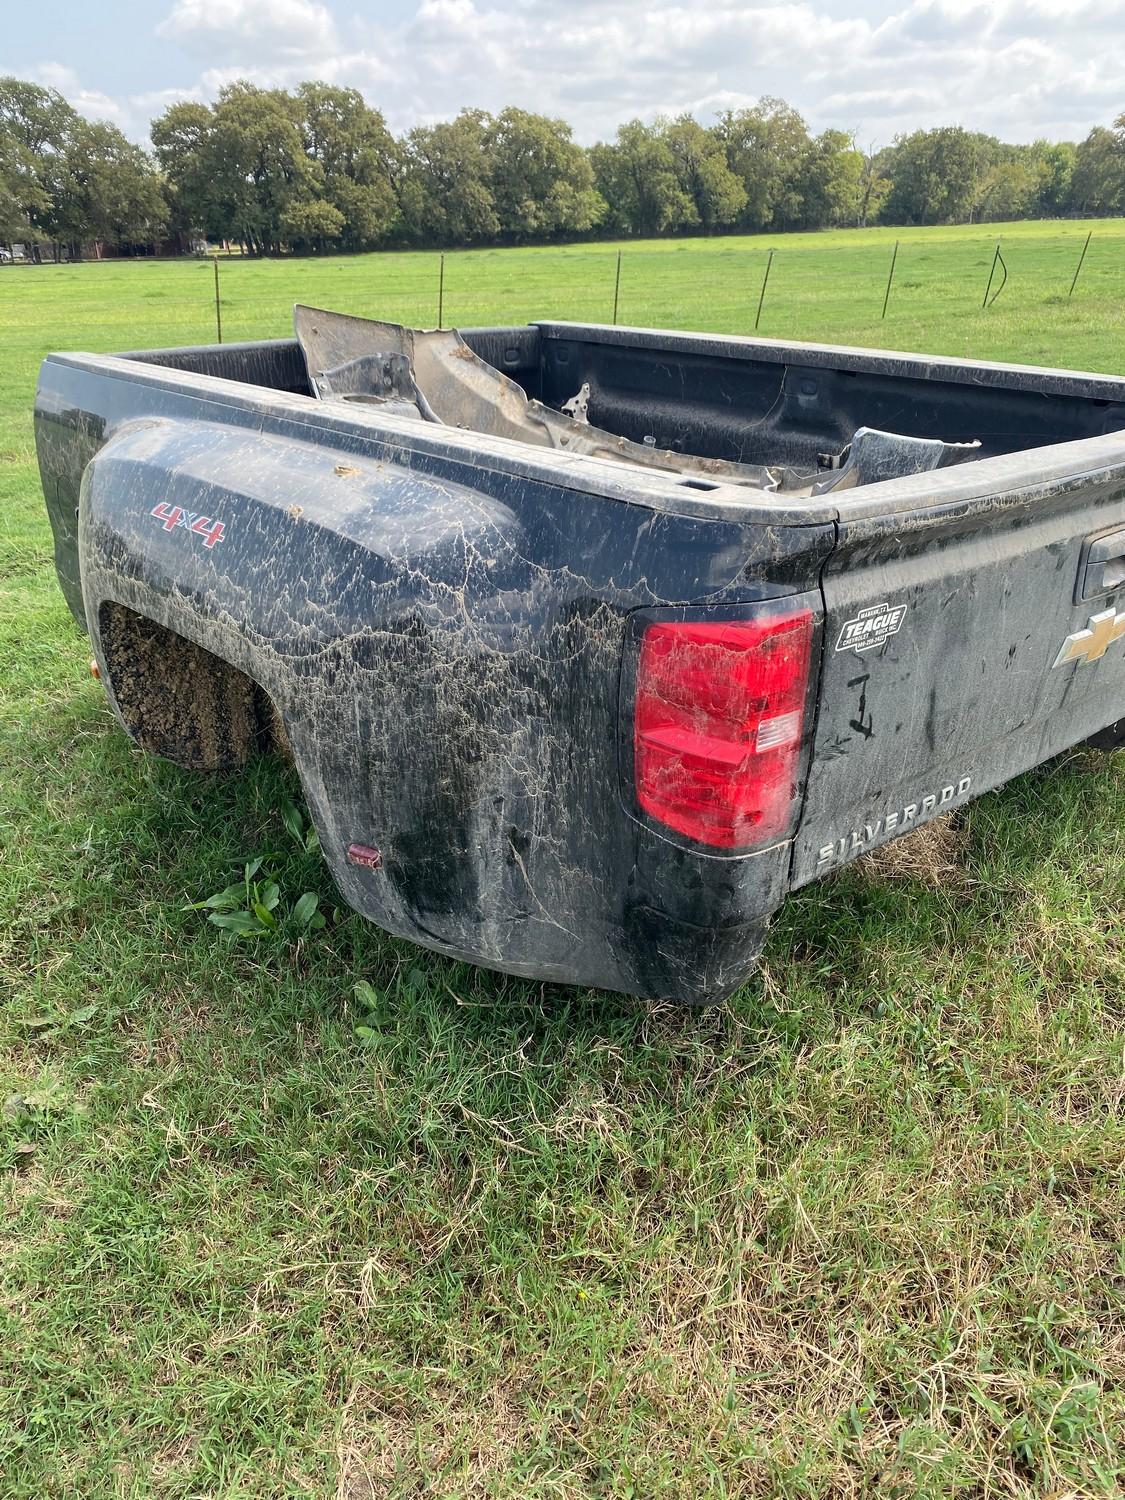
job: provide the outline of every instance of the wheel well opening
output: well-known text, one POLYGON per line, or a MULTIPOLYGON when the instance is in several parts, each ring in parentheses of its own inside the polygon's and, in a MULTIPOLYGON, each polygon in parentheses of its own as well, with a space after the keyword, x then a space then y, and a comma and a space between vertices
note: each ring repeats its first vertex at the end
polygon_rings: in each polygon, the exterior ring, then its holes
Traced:
POLYGON ((210 771, 241 767, 255 753, 275 751, 289 757, 283 722, 271 698, 256 682, 228 662, 164 626, 117 603, 107 602, 99 610, 99 632, 111 690, 127 732, 143 749, 191 769, 210 771))

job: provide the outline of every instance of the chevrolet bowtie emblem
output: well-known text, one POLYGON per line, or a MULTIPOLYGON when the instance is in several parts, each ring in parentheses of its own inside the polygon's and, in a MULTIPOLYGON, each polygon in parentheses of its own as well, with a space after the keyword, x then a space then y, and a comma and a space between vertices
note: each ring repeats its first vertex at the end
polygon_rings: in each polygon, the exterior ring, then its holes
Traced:
POLYGON ((1068 635, 1053 665, 1055 667, 1074 661, 1084 664, 1092 663, 1102 658, 1113 644, 1125 636, 1125 612, 1118 614, 1112 608, 1090 617, 1087 628, 1068 635))

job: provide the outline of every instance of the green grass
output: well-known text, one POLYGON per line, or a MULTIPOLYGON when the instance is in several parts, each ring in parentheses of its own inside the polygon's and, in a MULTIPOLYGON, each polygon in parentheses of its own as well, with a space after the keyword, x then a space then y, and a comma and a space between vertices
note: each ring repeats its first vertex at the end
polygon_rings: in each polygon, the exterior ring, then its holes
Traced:
MULTIPOLYGON (((282 826, 292 779, 269 762, 211 781, 138 756, 114 726, 57 591, 32 450, 30 414, 37 361, 51 348, 117 349, 211 338, 211 267, 160 263, 0 270, 0 1102, 0 1495, 16 1497, 532 1496, 1116 1496, 1125 1480, 1125 1125, 1124 758, 1075 753, 982 800, 913 859, 859 866, 789 902, 757 976, 727 1008, 696 1014, 502 979, 389 940, 336 905, 326 874, 282 826), (235 944, 186 906, 225 885, 260 852, 290 900, 317 891, 329 924, 304 940, 235 944)), ((1068 224, 905 232, 888 320, 878 318, 894 232, 627 245, 622 272, 621 321, 750 331, 767 246, 777 249, 761 332, 1119 371, 1125 360, 1125 223, 1099 224, 1075 299, 1065 296, 1087 226, 1068 224), (994 242, 1001 231, 1012 280, 993 309, 979 309, 994 242)), ((294 298, 412 321, 435 320, 436 257, 403 255, 222 266, 226 337, 283 335, 294 298)), ((447 256, 447 322, 611 315, 614 246, 447 256)))

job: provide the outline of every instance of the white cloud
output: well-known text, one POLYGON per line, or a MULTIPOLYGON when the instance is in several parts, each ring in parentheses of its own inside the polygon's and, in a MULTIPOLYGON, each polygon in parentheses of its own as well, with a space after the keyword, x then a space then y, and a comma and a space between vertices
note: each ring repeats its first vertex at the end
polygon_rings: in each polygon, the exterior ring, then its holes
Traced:
POLYGON ((315 0, 177 0, 171 12, 157 27, 157 34, 181 44, 185 49, 210 59, 220 52, 235 52, 239 58, 261 62, 295 62, 332 56, 340 45, 335 22, 328 8, 315 0))
POLYGON ((89 119, 107 121, 123 129, 128 122, 128 110, 121 102, 104 93, 83 87, 76 72, 69 67, 53 62, 46 62, 30 70, 31 79, 45 87, 55 89, 63 95, 78 113, 89 119))
POLYGON ((183 88, 160 88, 114 99, 72 81, 62 91, 142 137, 149 117, 173 98, 210 97, 234 77, 285 87, 311 77, 358 87, 397 130, 451 116, 464 106, 496 109, 508 103, 565 117, 584 143, 607 137, 626 119, 691 111, 703 119, 774 93, 799 108, 814 128, 854 128, 864 143, 887 143, 897 132, 951 122, 1024 141, 1039 136, 1078 138, 1125 107, 1125 0, 903 0, 891 7, 874 0, 715 0, 707 6, 687 0, 430 0, 405 0, 396 20, 369 0, 175 0, 156 32, 194 66, 183 88))

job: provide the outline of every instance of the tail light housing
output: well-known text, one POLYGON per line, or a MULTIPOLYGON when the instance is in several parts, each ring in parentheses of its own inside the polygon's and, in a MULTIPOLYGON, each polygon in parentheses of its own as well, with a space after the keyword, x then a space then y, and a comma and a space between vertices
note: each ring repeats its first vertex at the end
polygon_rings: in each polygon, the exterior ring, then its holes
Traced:
POLYGON ((641 636, 634 710, 634 773, 636 798, 642 810, 665 827, 700 843, 722 848, 743 848, 770 842, 789 831, 795 799, 813 638, 813 614, 808 607, 799 607, 734 621, 666 621, 648 624, 641 636))

